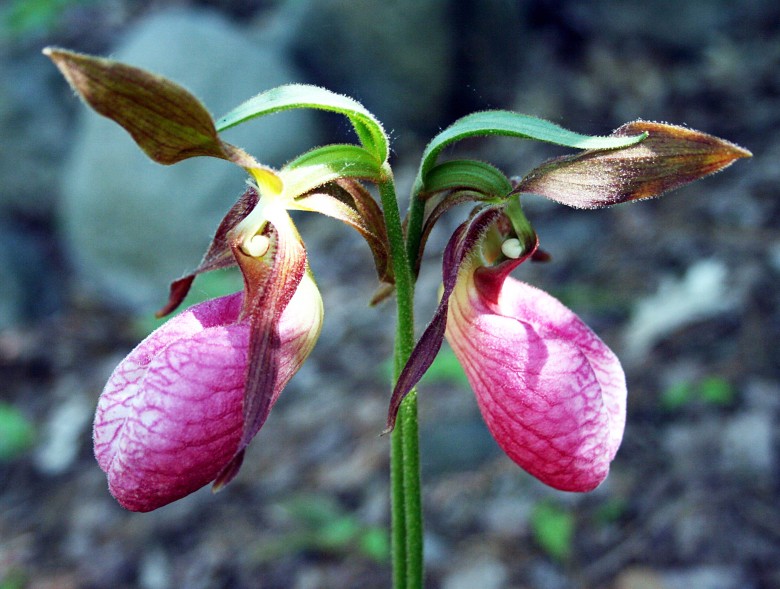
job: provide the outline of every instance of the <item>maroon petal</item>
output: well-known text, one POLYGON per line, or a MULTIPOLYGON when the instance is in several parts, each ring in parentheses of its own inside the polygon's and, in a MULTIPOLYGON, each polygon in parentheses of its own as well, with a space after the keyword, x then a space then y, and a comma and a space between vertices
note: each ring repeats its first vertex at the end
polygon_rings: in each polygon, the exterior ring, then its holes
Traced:
POLYGON ((259 200, 258 191, 250 185, 228 212, 221 222, 209 247, 200 264, 194 271, 171 283, 168 303, 156 313, 156 317, 163 317, 174 311, 185 299, 196 276, 202 273, 213 270, 227 268, 236 264, 228 238, 229 232, 245 218, 255 207, 259 200))

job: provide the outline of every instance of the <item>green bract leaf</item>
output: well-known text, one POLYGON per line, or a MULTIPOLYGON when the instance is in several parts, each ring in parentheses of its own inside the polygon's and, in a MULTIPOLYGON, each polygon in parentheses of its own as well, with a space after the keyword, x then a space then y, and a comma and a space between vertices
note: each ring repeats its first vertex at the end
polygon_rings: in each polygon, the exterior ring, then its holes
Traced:
POLYGON ((489 198, 503 198, 512 190, 512 186, 505 174, 490 164, 474 160, 454 160, 439 164, 433 167, 427 175, 425 182, 425 193, 433 193, 448 190, 471 190, 484 195, 489 198))
POLYGON ((509 111, 495 110, 474 113, 463 117, 435 136, 425 149, 416 181, 414 193, 427 190, 428 175, 435 164, 439 154, 446 147, 456 142, 467 138, 485 136, 510 136, 531 139, 579 149, 612 149, 633 144, 642 140, 645 136, 641 134, 631 137, 604 137, 583 135, 565 129, 549 121, 509 111))
POLYGON ((13 406, 4 402, 0 402, 0 462, 13 459, 26 450, 33 444, 35 436, 35 429, 33 423, 26 418, 23 413, 13 406))
POLYGON ((296 197, 334 180, 341 178, 356 178, 376 181, 381 175, 379 163, 370 152, 359 146, 347 144, 337 144, 317 148, 302 155, 287 164, 279 173, 283 181, 286 193, 291 196, 296 197))
POLYGON ((98 113, 113 120, 127 130, 142 150, 154 161, 168 165, 194 156, 208 156, 231 160, 235 154, 227 152, 218 135, 211 116, 198 99, 181 86, 144 70, 114 61, 59 49, 47 48, 43 53, 51 58, 76 92, 98 113))
POLYGON ((387 159, 389 151, 389 141, 380 123, 363 105, 351 98, 314 85, 292 84, 277 87, 257 95, 243 103, 218 120, 216 125, 219 132, 253 118, 277 112, 298 108, 311 108, 339 113, 348 117, 364 147, 382 164, 387 159))
POLYGON ((572 547, 575 528, 575 519, 571 513, 549 502, 544 502, 537 505, 532 513, 531 524, 534 537, 547 554, 559 561, 565 561, 570 555, 572 547))
POLYGON ((647 133, 647 139, 642 143, 611 151, 591 151, 554 159, 544 163, 528 174, 514 190, 519 193, 536 193, 566 205, 578 208, 592 208, 654 197, 725 168, 740 158, 751 157, 750 152, 732 143, 704 133, 679 126, 643 121, 635 121, 624 125, 612 133, 614 137, 632 136, 638 133, 647 133))

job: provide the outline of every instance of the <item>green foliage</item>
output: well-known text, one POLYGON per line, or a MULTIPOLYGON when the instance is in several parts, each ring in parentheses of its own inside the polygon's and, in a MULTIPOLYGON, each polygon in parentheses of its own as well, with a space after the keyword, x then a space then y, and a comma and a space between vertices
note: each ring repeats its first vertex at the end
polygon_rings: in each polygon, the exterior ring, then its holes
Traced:
POLYGON ((220 132, 256 117, 297 108, 310 108, 338 113, 348 117, 363 147, 376 158, 380 164, 386 161, 389 154, 389 140, 378 120, 361 104, 353 99, 316 86, 300 84, 292 84, 275 88, 261 93, 246 101, 219 119, 215 125, 220 132))
POLYGON ((6 572, 3 572, 0 577, 0 589, 25 589, 28 585, 27 575, 22 571, 16 568, 12 568, 6 572))
POLYGON ((580 149, 614 149, 631 145, 643 140, 647 134, 639 134, 627 137, 610 137, 588 136, 567 130, 551 122, 534 117, 513 112, 500 110, 475 112, 459 119, 435 136, 425 149, 415 184, 415 192, 419 192, 427 184, 428 176, 436 162, 439 155, 447 146, 467 138, 491 136, 504 136, 529 139, 580 149))
POLYGON ((35 429, 33 424, 20 411, 10 404, 0 402, 0 461, 5 461, 12 460, 32 446, 35 438, 35 429))
POLYGON ((687 381, 681 381, 670 386, 663 391, 660 398, 661 407, 668 411, 674 411, 698 403, 713 406, 727 406, 733 403, 735 398, 735 392, 733 387, 726 379, 716 376, 711 376, 695 382, 687 381))
POLYGON ((729 405, 734 401, 735 395, 734 389, 728 381, 721 377, 713 376, 702 380, 699 384, 699 395, 702 400, 709 404, 722 406, 729 405))
POLYGON ((534 538, 541 548, 551 557, 560 562, 566 561, 570 557, 575 529, 575 519, 571 513, 550 502, 545 501, 536 505, 531 516, 531 525, 534 538))
POLYGON ((365 525, 354 516, 346 513, 329 497, 321 495, 298 495, 280 504, 281 510, 290 521, 291 531, 264 544, 257 555, 258 559, 264 562, 299 551, 317 551, 333 554, 358 554, 375 562, 386 563, 390 555, 389 534, 387 530, 381 527, 365 525))
POLYGON ((21 37, 27 35, 49 32, 56 27, 63 13, 70 7, 90 2, 94 0, 13 0, 1 9, 0 16, 4 33, 12 37, 21 37))
POLYGON ((611 498, 602 503, 595 511, 594 516, 596 521, 603 524, 613 523, 619 520, 626 512, 628 508, 627 502, 623 499, 615 497, 616 498, 611 498))
POLYGON ((443 346, 421 381, 425 383, 439 383, 444 382, 462 385, 468 388, 469 384, 465 373, 453 351, 447 346, 443 346))

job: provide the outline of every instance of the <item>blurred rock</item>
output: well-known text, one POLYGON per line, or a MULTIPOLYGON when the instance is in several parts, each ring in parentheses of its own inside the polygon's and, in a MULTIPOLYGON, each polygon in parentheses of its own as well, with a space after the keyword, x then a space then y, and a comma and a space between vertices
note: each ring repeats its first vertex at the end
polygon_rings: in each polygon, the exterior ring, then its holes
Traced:
POLYGON ((762 411, 751 411, 725 417, 709 416, 695 423, 681 423, 668 426, 663 437, 664 448, 672 458, 675 472, 684 479, 695 475, 706 478, 718 471, 726 478, 743 477, 756 483, 770 481, 774 471, 776 459, 774 432, 776 428, 773 414, 762 411))
POLYGON ((432 477, 449 472, 466 472, 477 468, 488 460, 501 455, 501 450, 480 418, 475 415, 473 419, 456 421, 443 419, 422 423, 420 436, 421 456, 421 468, 424 474, 432 477), (466 439, 468 443, 461 443, 466 439))
POLYGON ((56 193, 52 188, 58 184, 61 162, 68 144, 62 139, 67 135, 69 105, 63 102, 53 90, 59 80, 59 73, 38 51, 7 51, 4 47, 0 57, 0 113, 0 178, 4 179, 0 193, 0 211, 11 209, 37 215, 46 215, 54 205, 56 193))
POLYGON ((638 358, 643 356, 660 340, 678 328, 694 321, 706 319, 736 308, 740 304, 741 296, 740 290, 733 287, 729 278, 729 270, 723 262, 713 259, 699 261, 689 267, 684 276, 676 280, 668 278, 663 281, 655 294, 638 302, 631 320, 625 331, 626 351, 626 358, 638 358))
POLYGON ((667 589, 690 589, 695 588, 718 589, 752 589, 757 586, 745 578, 745 574, 739 567, 731 566, 704 566, 671 572, 663 573, 663 586, 667 589))
MULTIPOLYGON (((168 283, 197 265, 220 219, 243 190, 244 172, 224 161, 198 157, 166 168, 148 160, 119 125, 84 109, 78 137, 64 177, 63 227, 81 278, 90 286, 119 302, 152 309, 166 299, 168 283)), ((284 83, 300 81, 296 72, 274 46, 254 44, 243 32, 212 13, 166 12, 138 22, 113 54, 113 58, 162 74, 182 84, 196 94, 217 117, 259 92, 284 83)), ((224 133, 227 140, 245 149, 267 164, 278 165, 316 144, 318 134, 311 113, 302 111, 265 117, 224 133)))
POLYGON ((776 424, 772 414, 762 411, 748 412, 730 417, 722 431, 720 440, 721 446, 721 465, 725 473, 744 476, 753 480, 769 480, 773 473, 776 461, 774 433, 776 429, 776 424))
POLYGON ((34 458, 35 464, 41 472, 52 476, 61 474, 71 467, 77 457, 82 444, 88 438, 84 435, 87 430, 93 414, 94 408, 92 401, 84 393, 79 393, 80 383, 74 379, 66 378, 60 385, 61 389, 54 394, 61 399, 53 408, 43 430, 43 440, 36 450, 34 458))
POLYGON ((477 560, 463 563, 444 578, 442 584, 442 589, 472 589, 478 587, 482 589, 499 589, 506 586, 508 575, 506 567, 499 561, 491 557, 484 557, 477 560))
POLYGON ((399 129, 427 129, 446 106, 453 67, 453 46, 450 34, 449 5, 443 0, 402 0, 389 3, 382 0, 365 0, 358 3, 341 0, 306 0, 286 3, 294 23, 290 35, 291 48, 298 59, 317 76, 318 82, 332 89, 355 97, 379 118, 390 132, 399 129))

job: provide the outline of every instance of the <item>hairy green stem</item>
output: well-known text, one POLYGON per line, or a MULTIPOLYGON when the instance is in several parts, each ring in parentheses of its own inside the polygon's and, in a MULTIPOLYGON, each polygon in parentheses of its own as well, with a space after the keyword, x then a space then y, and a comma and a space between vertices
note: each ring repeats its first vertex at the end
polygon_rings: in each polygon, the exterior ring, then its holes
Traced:
MULTIPOLYGON (((416 394, 412 391, 401 404, 391 442, 391 496, 393 583, 394 589, 421 589, 423 584, 423 532, 416 394)), ((394 382, 407 361, 414 346, 414 281, 405 242, 392 174, 388 164, 383 167, 385 178, 378 185, 385 219, 395 280, 397 307, 397 325, 394 354, 394 382)))

